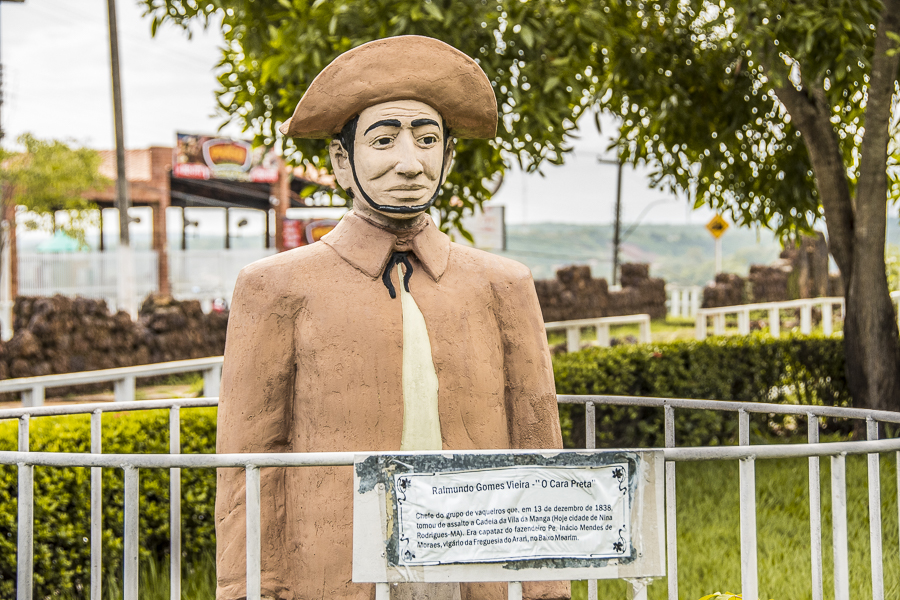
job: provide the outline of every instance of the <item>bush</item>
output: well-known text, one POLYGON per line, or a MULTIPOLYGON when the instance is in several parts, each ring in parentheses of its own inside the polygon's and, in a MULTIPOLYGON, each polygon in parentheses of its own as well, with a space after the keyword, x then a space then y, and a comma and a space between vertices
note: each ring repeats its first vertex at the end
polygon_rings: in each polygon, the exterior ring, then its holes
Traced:
MULTIPOLYGON (((557 356, 553 359, 557 394, 594 394, 728 400, 756 402, 820 404, 850 407, 851 401, 844 374, 843 342, 841 338, 807 337, 772 338, 758 333, 750 336, 717 337, 705 340, 595 348, 557 356)), ((660 408, 597 406, 597 447, 623 446, 643 447, 664 445, 663 412, 660 408)), ((679 445, 713 445, 731 442, 737 434, 737 419, 732 413, 676 410, 676 439, 679 445)), ((560 410, 566 447, 584 447, 584 407, 565 404, 560 410)), ((773 419, 764 424, 770 433, 776 433, 795 425, 794 419, 773 419)))
MULTIPOLYGON (((35 598, 66 597, 85 597, 90 586, 90 468, 35 467, 34 472, 34 579, 35 598)), ((184 469, 182 473, 182 557, 187 564, 204 560, 215 550, 214 518, 215 472, 210 469, 184 469)), ((103 452, 108 453, 168 453, 168 411, 109 413, 103 416, 103 452)), ((142 561, 166 562, 169 551, 169 475, 166 470, 148 470, 140 472, 140 552, 142 561)), ((15 596, 17 525, 17 468, 3 465, 0 469, 0 570, 0 598, 10 598, 15 596)), ((103 469, 103 561, 106 581, 121 579, 124 488, 123 472, 118 469, 103 469)), ((32 419, 30 431, 30 447, 34 452, 90 452, 90 418, 86 414, 66 417, 32 419)), ((210 453, 215 451, 215 408, 182 410, 182 452, 187 453, 210 453)), ((16 422, 0 422, 0 450, 16 450, 16 422)))

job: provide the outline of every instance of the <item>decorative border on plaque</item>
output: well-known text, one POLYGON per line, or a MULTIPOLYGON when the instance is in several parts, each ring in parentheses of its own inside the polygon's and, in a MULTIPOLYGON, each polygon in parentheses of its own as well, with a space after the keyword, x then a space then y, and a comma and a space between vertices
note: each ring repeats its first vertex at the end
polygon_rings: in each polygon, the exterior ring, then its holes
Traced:
POLYGON ((389 566, 401 568, 421 566, 478 563, 499 563, 506 569, 593 567, 630 564, 638 556, 631 539, 630 523, 641 459, 635 452, 613 451, 587 454, 568 453, 560 454, 372 455, 356 465, 360 493, 371 491, 378 484, 384 485, 387 534, 385 557, 389 566))

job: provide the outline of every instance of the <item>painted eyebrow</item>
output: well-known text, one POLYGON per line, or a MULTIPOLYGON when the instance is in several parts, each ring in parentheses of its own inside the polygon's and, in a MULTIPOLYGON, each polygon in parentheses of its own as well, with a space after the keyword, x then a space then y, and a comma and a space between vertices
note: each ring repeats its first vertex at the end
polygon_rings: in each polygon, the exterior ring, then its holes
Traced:
POLYGON ((373 124, 366 129, 365 134, 367 134, 372 130, 378 127, 385 126, 397 128, 401 128, 401 123, 399 120, 390 119, 379 121, 373 124))
POLYGON ((441 127, 434 119, 417 119, 412 121, 411 124, 412 127, 415 128, 427 125, 433 125, 437 127, 441 127))

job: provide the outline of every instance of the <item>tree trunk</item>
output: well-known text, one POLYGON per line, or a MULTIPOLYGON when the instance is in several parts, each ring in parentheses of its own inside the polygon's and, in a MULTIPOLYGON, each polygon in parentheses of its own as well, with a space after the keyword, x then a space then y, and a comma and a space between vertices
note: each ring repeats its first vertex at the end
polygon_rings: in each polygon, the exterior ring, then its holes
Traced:
POLYGON ((852 197, 838 140, 830 120, 832 111, 820 84, 798 90, 789 83, 775 93, 791 115, 808 149, 829 234, 829 247, 842 274, 846 304, 844 330, 846 369, 849 390, 857 407, 900 411, 900 334, 887 282, 884 257, 887 210, 887 182, 886 169, 892 99, 900 55, 889 56, 889 51, 894 45, 887 33, 900 31, 900 0, 886 0, 876 34, 869 84, 865 119, 866 133, 860 149, 860 165, 856 198, 852 197))

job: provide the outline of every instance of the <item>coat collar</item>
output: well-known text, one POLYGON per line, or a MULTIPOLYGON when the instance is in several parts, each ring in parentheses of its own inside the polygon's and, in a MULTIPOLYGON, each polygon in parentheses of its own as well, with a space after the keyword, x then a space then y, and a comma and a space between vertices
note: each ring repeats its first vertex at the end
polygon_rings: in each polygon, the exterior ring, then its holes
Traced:
POLYGON ((436 227, 430 217, 426 216, 424 225, 406 245, 398 244, 398 236, 392 231, 374 224, 358 215, 353 210, 346 214, 335 228, 321 239, 346 261, 373 279, 380 277, 392 253, 397 249, 411 250, 429 276, 436 282, 440 280, 447 266, 450 248, 450 238, 436 227))

